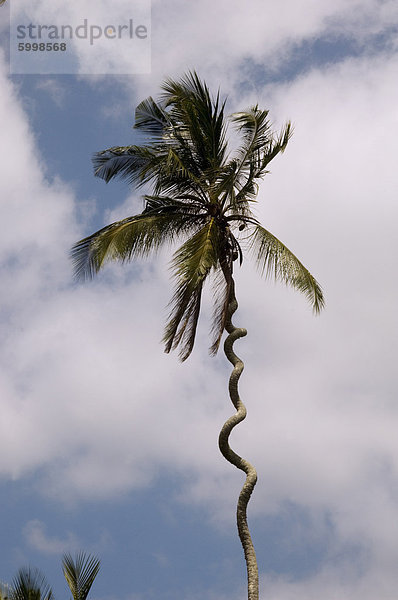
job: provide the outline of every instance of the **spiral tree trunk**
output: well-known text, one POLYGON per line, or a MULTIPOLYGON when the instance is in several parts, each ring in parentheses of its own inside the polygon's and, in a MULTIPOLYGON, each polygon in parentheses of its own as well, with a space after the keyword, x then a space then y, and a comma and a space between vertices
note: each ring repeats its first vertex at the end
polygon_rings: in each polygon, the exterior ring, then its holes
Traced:
POLYGON ((247 411, 239 396, 238 389, 238 381, 244 367, 242 360, 234 353, 233 348, 234 342, 248 333, 245 329, 235 327, 232 323, 232 317, 238 306, 234 291, 234 282, 232 281, 228 311, 225 328, 229 335, 224 342, 224 353, 234 367, 229 380, 229 396, 237 412, 224 423, 219 436, 219 448, 225 459, 238 468, 246 473, 246 480, 240 493, 237 505, 237 526, 240 539, 244 552, 247 570, 248 588, 248 600, 258 600, 259 596, 258 571, 256 556, 247 521, 247 506, 257 480, 257 474, 255 468, 246 460, 242 458, 232 450, 229 444, 229 437, 234 427, 245 419, 247 411))

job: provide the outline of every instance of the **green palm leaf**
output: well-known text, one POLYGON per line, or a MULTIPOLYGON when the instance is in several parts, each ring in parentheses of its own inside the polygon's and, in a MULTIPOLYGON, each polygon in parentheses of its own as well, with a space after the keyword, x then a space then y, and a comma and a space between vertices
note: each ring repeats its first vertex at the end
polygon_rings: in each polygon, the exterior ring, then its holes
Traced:
POLYGON ((63 572, 71 592, 73 600, 86 600, 87 596, 98 573, 100 568, 100 562, 97 557, 85 554, 83 551, 77 554, 76 558, 73 558, 71 554, 64 554, 62 562, 63 572))
POLYGON ((176 288, 170 304, 172 308, 166 328, 163 340, 166 345, 164 351, 168 352, 180 345, 181 349, 180 354, 181 360, 185 360, 191 352, 194 344, 202 294, 203 284, 212 269, 217 267, 220 240, 217 226, 213 217, 210 221, 178 249, 174 255, 171 266, 176 282, 176 288))
POLYGON ((12 582, 10 600, 53 600, 53 592, 44 575, 37 569, 33 569, 29 567, 25 567, 20 569, 12 582))
POLYGON ((95 175, 103 179, 108 183, 112 179, 119 177, 128 181, 128 183, 137 185, 138 187, 143 185, 158 173, 163 165, 163 157, 167 155, 168 149, 162 147, 158 148, 149 146, 143 147, 133 145, 125 147, 113 147, 101 152, 94 154, 93 159, 94 171, 95 175))
POLYGON ((255 106, 248 111, 233 114, 230 118, 232 122, 237 128, 242 138, 242 142, 236 151, 234 157, 220 170, 217 185, 217 195, 223 196, 233 211, 242 211, 249 215, 248 203, 256 198, 258 191, 258 181, 264 177, 267 172, 266 168, 270 161, 280 153, 283 153, 292 134, 292 127, 290 121, 284 126, 278 136, 273 133, 267 118, 269 111, 261 110, 255 106))
POLYGON ((235 113, 230 117, 232 122, 235 124, 238 130, 242 135, 242 144, 237 153, 241 169, 255 152, 261 151, 272 139, 269 122, 267 118, 269 110, 260 110, 257 105, 248 111, 235 113))
POLYGON ((211 173, 222 164, 226 150, 224 114, 225 102, 220 102, 219 95, 213 100, 207 86, 199 78, 195 72, 190 72, 179 81, 166 80, 162 87, 164 91, 162 98, 166 107, 170 108, 170 115, 175 126, 176 134, 190 147, 192 156, 201 172, 207 171, 211 173))
POLYGON ((266 277, 271 276, 291 286, 304 294, 312 306, 315 313, 319 313, 324 306, 324 299, 322 289, 316 280, 291 251, 271 233, 259 225, 255 225, 253 233, 251 233, 249 240, 250 247, 254 252, 257 265, 260 270, 266 277))
POLYGON ((135 114, 135 123, 134 127, 149 135, 153 139, 161 139, 166 129, 171 127, 168 115, 164 108, 151 97, 149 97, 137 106, 135 114))
POLYGON ((163 244, 174 241, 175 237, 182 231, 191 229, 195 220, 195 215, 191 213, 187 214, 181 211, 172 210, 172 206, 168 211, 164 211, 159 214, 150 211, 119 221, 107 226, 77 243, 72 249, 71 254, 75 268, 75 274, 77 278, 92 278, 107 261, 114 260, 126 261, 136 258, 146 257, 151 253, 156 253, 163 244))

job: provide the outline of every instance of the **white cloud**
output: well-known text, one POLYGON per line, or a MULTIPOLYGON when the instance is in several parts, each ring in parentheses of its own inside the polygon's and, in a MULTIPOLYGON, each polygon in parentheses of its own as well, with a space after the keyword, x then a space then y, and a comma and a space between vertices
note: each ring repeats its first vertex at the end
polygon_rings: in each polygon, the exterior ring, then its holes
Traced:
MULTIPOLYGON (((283 68, 305 40, 311 42, 319 38, 333 40, 342 35, 365 47, 371 36, 383 34, 398 21, 397 6, 393 0, 379 3, 372 0, 355 0, 348 2, 341 0, 332 3, 325 0, 284 0, 279 2, 252 0, 245 4, 236 1, 222 0, 215 2, 206 0, 196 3, 187 3, 182 0, 176 0, 172 3, 153 2, 152 55, 153 82, 161 80, 165 74, 177 76, 189 69, 195 68, 206 74, 206 79, 214 90, 220 85, 224 92, 233 93, 236 87, 244 82, 251 87, 255 85, 256 75, 249 73, 253 63, 261 72, 283 68)), ((150 92, 147 86, 144 95, 150 92)))
POLYGON ((65 101, 65 97, 67 93, 66 87, 61 85, 55 78, 41 78, 36 85, 37 89, 39 89, 49 94, 54 103, 60 108, 64 107, 65 101))
POLYGON ((45 529, 45 525, 40 520, 31 520, 26 525, 24 529, 24 533, 27 543, 33 548, 41 553, 50 555, 53 554, 58 555, 67 552, 73 552, 81 550, 81 544, 76 535, 70 532, 67 535, 65 539, 48 536, 45 529))
MULTIPOLYGON (((206 71, 208 80, 215 88, 222 79, 228 86, 223 85, 223 90, 232 91, 235 84, 247 78, 247 60, 253 61, 258 67, 278 68, 306 41, 312 41, 318 38, 335 39, 340 36, 347 37, 365 47, 371 37, 385 35, 397 23, 398 13, 395 1, 353 0, 349 3, 341 0, 331 3, 326 0, 302 0, 299 4, 293 0, 282 0, 277 3, 267 0, 252 0, 244 5, 238 1, 222 0, 215 2, 206 0, 196 3, 188 3, 183 0, 175 0, 171 3, 154 1, 152 5, 152 26, 150 34, 152 49, 152 71, 154 80, 162 79, 164 74, 175 75, 199 65, 206 71)), ((79 43, 74 49, 77 53, 80 74, 109 73, 120 74, 132 72, 132 62, 140 64, 139 53, 141 48, 129 40, 124 44, 106 39, 103 53, 94 52, 93 45, 79 43)), ((28 7, 32 22, 42 23, 57 22, 62 15, 62 23, 80 24, 83 20, 80 5, 59 0, 43 0, 34 6, 26 0, 12 7, 15 18, 28 7)), ((146 0, 117 0, 113 6, 111 23, 128 23, 132 17, 137 23, 146 12, 146 0)), ((90 20, 90 25, 107 23, 110 19, 107 3, 103 0, 85 0, 85 14, 90 20)), ((148 77, 140 82, 147 91, 148 77)), ((148 62, 142 58, 142 66, 148 62)), ((101 40, 94 43, 98 48, 101 40)))
POLYGON ((112 14, 109 13, 109 6, 105 0, 85 0, 83 13, 80 5, 46 0, 33 5, 25 0, 11 6, 11 65, 13 73, 41 73, 97 75, 146 73, 150 72, 150 0, 116 0, 112 6, 112 14), (19 44, 32 42, 37 43, 65 43, 65 48, 41 51, 34 55, 30 55, 28 50, 20 52, 19 44))
POLYGON ((34 519, 27 522, 23 530, 23 534, 28 546, 40 553, 46 555, 61 555, 65 553, 72 553, 81 552, 83 545, 89 553, 99 554, 112 544, 112 540, 109 534, 105 529, 101 531, 98 539, 87 546, 87 541, 83 544, 81 539, 75 533, 70 531, 66 532, 65 536, 62 538, 48 534, 46 524, 37 519, 34 519))

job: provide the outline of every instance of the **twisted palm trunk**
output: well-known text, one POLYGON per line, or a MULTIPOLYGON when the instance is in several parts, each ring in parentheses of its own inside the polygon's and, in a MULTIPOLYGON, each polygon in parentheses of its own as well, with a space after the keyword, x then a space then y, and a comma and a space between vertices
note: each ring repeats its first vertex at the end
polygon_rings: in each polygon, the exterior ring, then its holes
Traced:
POLYGON ((229 392, 231 400, 237 412, 226 421, 221 430, 219 437, 219 448, 225 459, 246 473, 246 479, 239 496, 237 507, 237 525, 239 535, 244 552, 247 570, 248 586, 248 600, 258 600, 259 593, 257 560, 247 521, 247 506, 257 480, 257 474, 255 468, 247 461, 234 452, 229 445, 229 436, 235 426, 245 419, 247 412, 245 407, 239 396, 238 389, 238 381, 244 367, 242 360, 233 352, 233 342, 247 334, 246 329, 235 327, 232 323, 232 317, 238 306, 234 290, 234 283, 231 276, 228 311, 225 328, 229 335, 224 342, 224 353, 234 367, 229 380, 229 392))

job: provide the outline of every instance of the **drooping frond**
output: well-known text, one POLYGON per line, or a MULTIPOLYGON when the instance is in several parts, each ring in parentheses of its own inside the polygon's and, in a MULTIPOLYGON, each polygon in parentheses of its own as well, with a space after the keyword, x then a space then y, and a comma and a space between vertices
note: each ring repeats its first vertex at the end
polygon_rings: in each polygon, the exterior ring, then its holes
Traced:
POLYGON ((21 568, 18 572, 12 583, 10 600, 53 600, 53 592, 45 577, 38 569, 28 568, 21 568))
POLYGON ((194 225, 195 216, 176 210, 170 210, 161 212, 151 211, 127 218, 109 225, 80 241, 72 247, 71 254, 75 269, 75 277, 83 279, 93 277, 107 261, 113 260, 128 261, 134 258, 147 257, 150 253, 155 252, 164 244, 172 241, 184 230, 191 230, 194 225))
POLYGON ((266 277, 271 276, 291 286, 305 295, 308 300, 311 304, 315 313, 319 313, 324 306, 324 299, 321 287, 316 280, 291 251, 271 233, 259 225, 255 225, 249 239, 249 243, 251 248, 254 252, 257 265, 261 272, 265 273, 266 277))
POLYGON ((219 230, 214 218, 211 218, 208 223, 182 245, 174 254, 171 265, 176 282, 174 294, 170 303, 172 308, 164 335, 165 349, 166 353, 180 345, 180 357, 182 361, 188 357, 192 350, 194 343, 200 307, 203 284, 211 270, 217 267, 219 251, 219 230))
POLYGON ((74 559, 71 554, 66 554, 63 556, 62 565, 64 575, 70 589, 73 599, 74 600, 86 600, 87 596, 98 573, 100 568, 100 561, 96 556, 87 555, 83 552, 79 552, 74 559))

